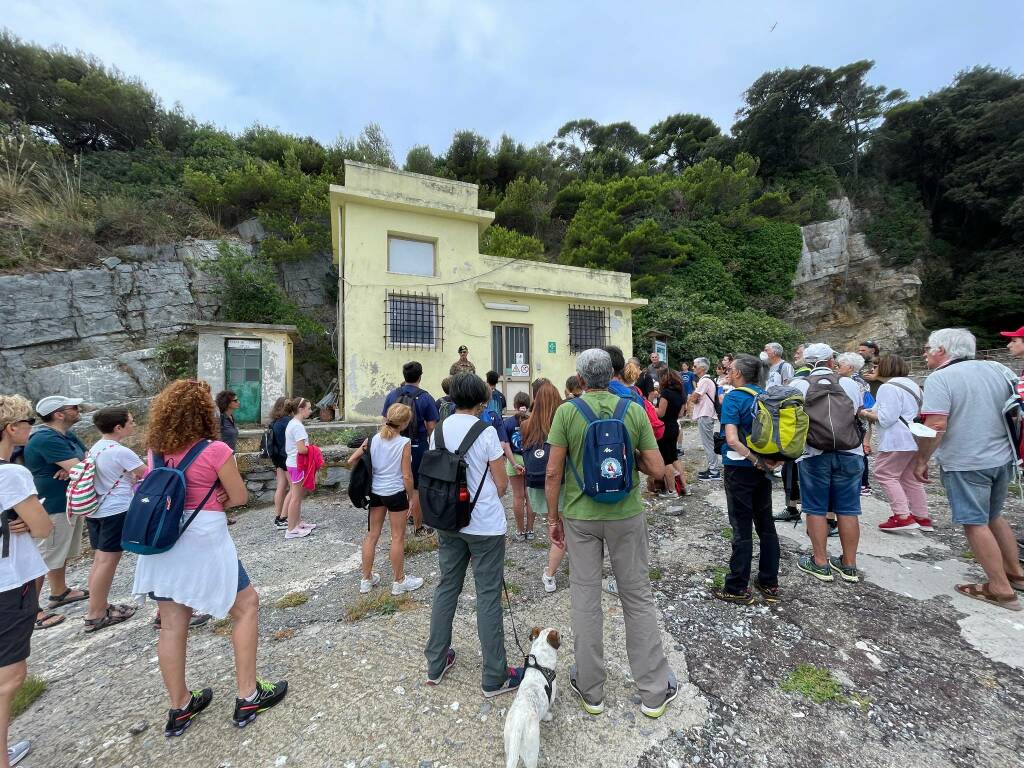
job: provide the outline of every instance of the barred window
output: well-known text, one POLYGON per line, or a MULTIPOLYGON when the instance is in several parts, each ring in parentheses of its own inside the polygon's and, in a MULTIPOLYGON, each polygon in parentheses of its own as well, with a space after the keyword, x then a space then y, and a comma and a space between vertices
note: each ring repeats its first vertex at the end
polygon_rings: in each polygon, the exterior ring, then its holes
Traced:
POLYGON ((594 307, 576 306, 570 305, 568 314, 569 330, 569 350, 571 354, 576 354, 590 348, 601 347, 608 344, 608 309, 594 307))
POLYGON ((390 348, 441 348, 443 337, 443 302, 437 297, 426 294, 402 294, 387 292, 385 302, 385 347, 390 348))

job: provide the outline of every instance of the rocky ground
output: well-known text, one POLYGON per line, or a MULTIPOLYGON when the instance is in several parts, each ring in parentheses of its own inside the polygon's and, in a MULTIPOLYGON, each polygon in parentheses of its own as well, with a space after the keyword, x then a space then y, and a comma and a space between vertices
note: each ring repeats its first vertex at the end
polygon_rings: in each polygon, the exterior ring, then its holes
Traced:
MULTIPOLYGON (((665 717, 653 722, 640 714, 625 657, 621 613, 616 598, 606 595, 605 645, 610 675, 604 716, 585 716, 564 686, 554 706, 554 720, 541 728, 543 766, 678 768, 685 766, 1021 766, 1024 753, 1024 616, 954 596, 951 584, 979 576, 961 533, 950 526, 948 509, 937 487, 930 493, 937 532, 885 535, 874 528, 889 512, 878 496, 864 499, 861 584, 822 584, 796 570, 796 555, 807 547, 802 527, 781 524, 783 602, 737 607, 711 599, 707 591, 730 552, 722 485, 692 483, 694 494, 678 504, 649 497, 653 583, 672 665, 686 686, 665 717), (800 692, 783 690, 800 664, 814 680, 800 692)), ((263 505, 244 511, 231 531, 261 599, 260 674, 290 680, 289 699, 240 732, 231 725, 233 670, 228 627, 212 624, 192 632, 189 648, 189 683, 214 687, 215 701, 183 738, 167 741, 162 734, 166 701, 156 661, 156 632, 149 624, 155 607, 148 603, 132 621, 87 636, 81 631, 82 605, 67 608, 68 622, 35 636, 29 670, 49 683, 44 695, 12 725, 12 738, 32 738, 36 749, 22 765, 28 768, 88 766, 301 766, 451 768, 504 765, 501 730, 511 696, 486 702, 479 694, 479 657, 470 578, 454 628, 459 662, 438 689, 423 686, 423 650, 437 559, 431 551, 410 557, 408 570, 428 580, 403 611, 351 621, 345 615, 358 601, 358 547, 366 521, 340 494, 311 498, 307 516, 321 524, 312 538, 286 542, 270 523, 273 512, 263 505), (277 600, 296 592, 309 599, 296 607, 278 607, 277 600)), ((536 542, 508 541, 505 565, 519 634, 534 625, 559 627, 566 638, 559 655, 559 680, 564 682, 573 656, 566 575, 560 572, 558 592, 546 594, 539 580, 547 549, 542 524, 536 542)), ((134 564, 127 558, 115 582, 114 599, 127 600, 134 564)), ((1012 501, 1008 513, 1016 528, 1024 528, 1024 505, 1012 501)), ((88 562, 73 566, 68 583, 85 584, 88 562)), ((507 615, 506 636, 510 662, 517 654, 507 615)), ((377 568, 388 582, 386 563, 377 568)), ((687 459, 697 469, 696 450, 687 459)))

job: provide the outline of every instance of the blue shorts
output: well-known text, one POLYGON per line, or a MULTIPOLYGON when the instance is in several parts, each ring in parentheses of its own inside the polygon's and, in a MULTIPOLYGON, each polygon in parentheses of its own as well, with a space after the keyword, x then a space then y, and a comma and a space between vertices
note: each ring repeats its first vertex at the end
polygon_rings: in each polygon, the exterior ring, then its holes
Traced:
POLYGON ((863 456, 839 452, 828 452, 816 456, 806 457, 798 462, 800 491, 803 510, 805 514, 822 516, 831 511, 838 515, 861 515, 861 479, 863 471, 863 456))
MULTIPOLYGON (((250 585, 250 580, 244 567, 238 559, 238 580, 236 592, 241 592, 250 585)), ((172 598, 162 597, 157 596, 151 591, 148 596, 151 599, 162 602, 173 602, 172 598)))
POLYGON ((1009 485, 1014 475, 1013 463, 1009 462, 1003 466, 986 469, 963 471, 940 471, 940 478, 951 508, 953 523, 959 525, 987 525, 1001 516, 1009 485))

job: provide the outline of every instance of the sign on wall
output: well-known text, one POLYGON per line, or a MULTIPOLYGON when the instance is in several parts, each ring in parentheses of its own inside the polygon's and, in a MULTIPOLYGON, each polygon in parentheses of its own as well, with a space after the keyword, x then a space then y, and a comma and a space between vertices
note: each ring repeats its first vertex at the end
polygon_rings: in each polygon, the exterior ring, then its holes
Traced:
POLYGON ((550 355, 556 353, 556 341, 549 341, 547 345, 547 350, 550 355))
POLYGON ((528 377, 530 374, 530 368, 529 364, 518 362, 510 366, 510 376, 519 376, 528 377))
POLYGON ((654 342, 654 347, 652 351, 659 354, 661 362, 668 364, 667 346, 667 342, 656 340, 654 342))

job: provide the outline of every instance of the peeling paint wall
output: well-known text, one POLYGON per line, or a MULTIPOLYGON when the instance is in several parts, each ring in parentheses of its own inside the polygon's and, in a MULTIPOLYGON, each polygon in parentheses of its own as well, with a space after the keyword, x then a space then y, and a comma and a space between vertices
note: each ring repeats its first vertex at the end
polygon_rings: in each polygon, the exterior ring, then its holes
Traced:
POLYGON ((292 395, 292 371, 293 367, 292 342, 287 333, 271 332, 255 333, 249 329, 229 332, 198 333, 198 352, 197 377, 207 382, 214 394, 225 389, 226 361, 225 356, 226 340, 248 338, 261 340, 262 371, 261 388, 261 422, 266 423, 278 397, 292 395))

